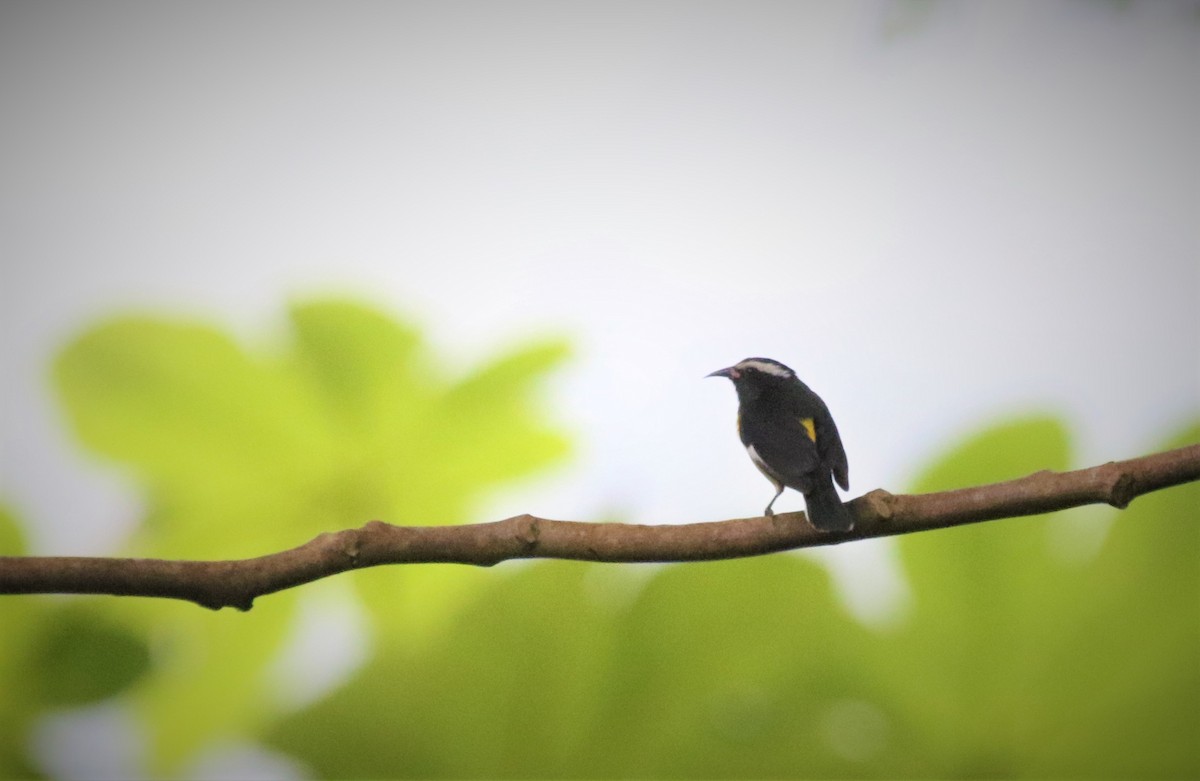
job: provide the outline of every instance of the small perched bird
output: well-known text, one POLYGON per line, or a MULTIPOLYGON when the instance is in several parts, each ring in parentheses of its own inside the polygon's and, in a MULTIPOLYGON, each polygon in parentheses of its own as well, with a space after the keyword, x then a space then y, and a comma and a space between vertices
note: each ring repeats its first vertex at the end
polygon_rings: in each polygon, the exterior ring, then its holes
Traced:
POLYGON ((833 419, 825 403, 784 364, 765 358, 748 358, 733 366, 713 372, 708 377, 726 377, 732 381, 739 398, 738 427, 740 438, 754 464, 776 488, 776 493, 764 511, 767 516, 773 515, 772 506, 787 486, 804 494, 809 521, 815 528, 825 531, 849 531, 853 526, 853 517, 841 500, 833 484, 834 478, 844 491, 848 489, 848 466, 845 451, 833 419))

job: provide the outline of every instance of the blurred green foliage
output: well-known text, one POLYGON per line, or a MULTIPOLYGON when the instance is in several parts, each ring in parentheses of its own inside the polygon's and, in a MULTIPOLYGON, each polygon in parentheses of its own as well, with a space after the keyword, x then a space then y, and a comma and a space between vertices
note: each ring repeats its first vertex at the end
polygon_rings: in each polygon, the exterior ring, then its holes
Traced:
MULTIPOLYGON (((28 735, 38 717, 53 710, 94 703, 122 692, 148 671, 150 663, 149 649, 143 637, 106 615, 94 602, 53 600, 33 597, 7 597, 0 600, 0 778, 32 778, 38 775, 28 756, 28 735)), ((15 514, 0 506, 0 556, 28 553, 15 514)))
MULTIPOLYGON (((262 598, 248 615, 150 599, 0 599, 0 777, 32 774, 25 738, 38 715, 119 695, 144 717, 151 773, 170 776, 219 739, 258 739, 303 761, 320 777, 1194 777, 1200 775, 1200 486, 1193 484, 1141 497, 1124 512, 1090 508, 899 538, 895 544, 912 592, 905 615, 888 627, 866 627, 845 612, 820 564, 797 555, 671 566, 510 563, 488 570, 443 565, 380 568, 340 576, 367 610, 373 641, 367 660, 342 684, 314 703, 280 698, 272 679, 311 586, 262 598), (1069 529, 1090 529, 1075 547, 1069 529)), ((120 318, 90 330, 63 351, 54 372, 72 426, 90 450, 126 466, 145 489, 149 518, 129 547, 137 555, 229 558, 289 547, 314 534, 379 518, 400 523, 461 522, 488 489, 562 460, 568 443, 538 412, 536 391, 567 353, 557 341, 521 348, 456 380, 448 379, 415 330, 355 303, 321 300, 291 309, 291 340, 272 354, 252 354, 215 328, 152 318, 120 318)), ((915 490, 937 490, 1074 466, 1069 435, 1054 419, 1026 418, 997 425, 952 448, 918 477, 915 490)), ((0 554, 24 550, 17 519, 0 511, 0 554)), ((1200 441, 1199 425, 1164 446, 1200 441)))
MULTIPOLYGON (((810 560, 790 555, 659 568, 627 602, 629 569, 556 562, 510 569, 463 611, 433 646, 413 657, 385 648, 344 689, 281 722, 270 740, 329 777, 1048 777, 1188 777, 1200 773, 1200 565, 1196 520, 1200 487, 1191 485, 1141 498, 1119 517, 1098 555, 1082 561, 1060 552, 1049 531, 1061 520, 1045 516, 903 537, 898 550, 913 591, 907 619, 891 629, 869 629, 850 618, 833 596, 823 569, 810 560)), ((1026 419, 995 427, 947 453, 917 480, 919 491, 969 485, 1071 466, 1067 433, 1052 419, 1026 419)), ((1183 441, 1200 440, 1200 430, 1190 430, 1183 441)))
MULTIPOLYGON (((132 554, 187 558, 228 558, 257 555, 295 545, 321 532, 355 526, 372 519, 421 524, 461 522, 488 488, 557 462, 567 453, 567 440, 538 412, 536 387, 567 356, 564 343, 552 340, 515 350, 452 380, 424 346, 417 330, 362 305, 346 301, 310 301, 290 308, 291 339, 274 353, 254 354, 214 326, 149 317, 120 317, 91 329, 65 348, 54 365, 56 383, 74 431, 91 451, 125 465, 142 485, 148 500, 148 520, 129 548, 132 554)), ((289 638, 302 592, 296 590, 260 600, 250 617, 183 609, 176 604, 123 601, 105 607, 145 637, 156 652, 156 663, 129 693, 151 732, 149 766, 158 773, 175 769, 212 741, 263 730, 278 711, 268 672, 289 638)), ((393 572, 397 577, 360 591, 382 636, 394 625, 412 636, 468 595, 463 583, 447 584, 443 572, 413 567, 393 572)), ((354 573, 351 582, 366 582, 371 575, 354 573)))

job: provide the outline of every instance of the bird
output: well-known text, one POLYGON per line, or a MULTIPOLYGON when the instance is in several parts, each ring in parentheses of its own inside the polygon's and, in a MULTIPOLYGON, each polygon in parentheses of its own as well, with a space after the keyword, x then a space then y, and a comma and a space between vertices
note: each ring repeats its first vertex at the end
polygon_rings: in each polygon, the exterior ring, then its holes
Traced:
POLYGON ((737 425, 740 438, 754 464, 777 490, 763 513, 768 517, 773 515, 772 506, 787 487, 804 494, 808 521, 817 529, 828 532, 844 532, 853 529, 854 518, 835 490, 834 479, 843 490, 849 489, 847 457, 838 430, 825 402, 800 379, 791 368, 773 359, 754 357, 711 373, 706 377, 725 377, 732 381, 739 400, 737 425))

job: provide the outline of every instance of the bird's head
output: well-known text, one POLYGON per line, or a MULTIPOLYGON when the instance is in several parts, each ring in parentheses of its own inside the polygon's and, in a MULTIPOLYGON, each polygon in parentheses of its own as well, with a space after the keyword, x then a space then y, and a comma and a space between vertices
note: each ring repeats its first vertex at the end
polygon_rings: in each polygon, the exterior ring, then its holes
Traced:
POLYGON ((732 366, 712 372, 706 377, 726 377, 732 381, 741 401, 749 401, 754 399, 773 388, 785 386, 796 381, 795 373, 787 366, 777 361, 767 358, 756 357, 745 359, 732 366))

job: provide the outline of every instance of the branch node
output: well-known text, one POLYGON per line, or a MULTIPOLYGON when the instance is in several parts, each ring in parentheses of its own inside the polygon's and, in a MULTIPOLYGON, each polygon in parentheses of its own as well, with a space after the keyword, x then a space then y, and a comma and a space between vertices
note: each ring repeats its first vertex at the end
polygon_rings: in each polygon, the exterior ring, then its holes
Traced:
POLYGON ((537 546, 541 532, 539 520, 538 518, 529 514, 518 516, 520 529, 518 537, 526 550, 531 550, 537 546))
POLYGON ((894 517, 893 503, 895 498, 893 494, 883 489, 875 489, 864 495, 861 500, 866 506, 871 516, 880 521, 889 521, 894 517))
POLYGON ((253 595, 238 595, 230 593, 212 593, 198 596, 193 599, 200 606, 215 612, 227 607, 232 607, 242 612, 248 612, 253 608, 254 599, 253 595))
POLYGON ((364 542, 369 542, 369 538, 383 535, 385 531, 390 525, 380 520, 371 520, 345 537, 343 544, 339 547, 339 551, 349 559, 354 566, 358 566, 364 542))
POLYGON ((356 564, 360 549, 358 537, 361 530, 356 529, 334 532, 324 532, 316 536, 309 544, 313 548, 343 557, 351 562, 352 567, 356 564))
POLYGON ((1117 509, 1125 509, 1137 494, 1136 479, 1127 472, 1120 472, 1114 481, 1110 484, 1108 502, 1112 506, 1117 509))

